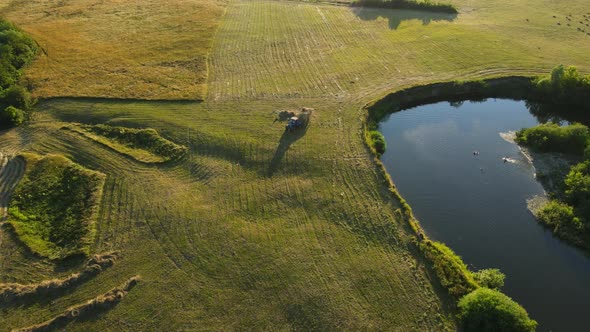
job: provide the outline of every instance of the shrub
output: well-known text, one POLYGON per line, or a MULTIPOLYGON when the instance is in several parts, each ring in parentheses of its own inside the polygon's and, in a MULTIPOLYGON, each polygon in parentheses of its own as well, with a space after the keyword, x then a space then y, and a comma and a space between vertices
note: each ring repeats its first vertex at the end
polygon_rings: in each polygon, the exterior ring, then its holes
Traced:
POLYGON ((425 240, 420 242, 419 246, 424 254, 433 264, 434 269, 442 285, 448 290, 449 294, 457 299, 467 294, 477 288, 478 286, 462 259, 458 256, 449 248, 445 245, 441 243, 429 240, 425 240))
POLYGON ((11 126, 17 126, 23 123, 25 119, 25 115, 23 111, 19 109, 12 106, 7 106, 4 110, 0 112, 0 127, 11 126))
POLYGON ((378 155, 379 156, 381 156, 386 150, 387 145, 384 137, 381 132, 374 130, 369 132, 369 139, 370 145, 374 148, 378 155))
MULTIPOLYGON (((5 88, 7 88, 15 84, 18 74, 15 68, 9 65, 7 60, 0 58, 0 91, 5 88)), ((0 55, 3 53, 1 49, 7 47, 3 45, 0 45, 0 55)))
POLYGON ((32 99, 30 93, 26 89, 21 86, 13 85, 1 93, 0 98, 5 105, 9 106, 13 106, 24 110, 28 110, 32 105, 32 99))
POLYGON ((509 297, 497 291, 486 288, 479 288, 461 299, 458 304, 459 314, 459 318, 464 331, 468 332, 472 331, 483 332, 489 331, 518 332, 535 331, 537 324, 535 320, 530 319, 525 309, 509 297))
POLYGON ((555 200, 553 200, 548 203, 539 211, 538 216, 539 220, 545 224, 552 227, 557 232, 564 232, 568 231, 560 228, 564 227, 578 231, 583 229, 583 225, 579 219, 575 216, 573 207, 565 203, 555 200))
MULTIPOLYGON (((565 193, 567 202, 573 206, 576 215, 582 217, 586 223, 590 218, 590 161, 586 161, 572 167, 565 179, 565 193)), ((575 226, 579 226, 576 222, 575 226)))
POLYGON ((484 287, 497 290, 501 289, 504 285, 505 274, 504 274, 498 269, 483 269, 479 271, 474 273, 473 272, 473 277, 478 284, 482 287, 484 287))
POLYGON ((530 128, 523 129, 517 132, 516 142, 526 145, 540 151, 548 151, 569 153, 582 155, 588 146, 590 138, 590 133, 589 128, 581 124, 574 124, 562 127, 553 123, 543 124, 530 128))

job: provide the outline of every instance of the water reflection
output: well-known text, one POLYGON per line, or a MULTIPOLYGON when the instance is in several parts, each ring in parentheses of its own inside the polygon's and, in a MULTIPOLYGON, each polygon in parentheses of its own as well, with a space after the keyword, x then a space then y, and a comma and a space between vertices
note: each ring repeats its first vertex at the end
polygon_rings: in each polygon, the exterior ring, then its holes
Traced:
MULTIPOLYGON (((533 318, 539 321, 539 331, 588 331, 586 313, 590 305, 590 259, 577 249, 559 240, 549 231, 538 224, 526 206, 526 199, 543 194, 543 189, 533 176, 533 170, 515 144, 507 142, 498 134, 536 125, 538 121, 526 110, 534 105, 520 101, 490 99, 483 102, 464 101, 451 104, 444 102, 421 106, 393 114, 379 125, 389 146, 382 159, 402 196, 407 200, 429 236, 450 246, 474 269, 499 268, 507 275, 504 291, 525 307, 533 318), (514 162, 502 162, 505 157, 514 162)), ((548 109, 537 106, 538 116, 545 114, 548 109)))
POLYGON ((457 14, 437 13, 423 11, 390 9, 372 8, 353 8, 351 11, 361 19, 367 21, 376 20, 380 18, 387 19, 389 22, 389 28, 393 30, 397 29, 403 21, 416 20, 420 20, 424 26, 432 23, 430 22, 443 21, 452 22, 457 16, 457 14))
POLYGON ((541 123, 553 122, 560 124, 579 122, 586 125, 590 125, 590 120, 589 116, 575 110, 564 110, 563 108, 568 106, 528 101, 526 100, 525 104, 531 114, 541 123))

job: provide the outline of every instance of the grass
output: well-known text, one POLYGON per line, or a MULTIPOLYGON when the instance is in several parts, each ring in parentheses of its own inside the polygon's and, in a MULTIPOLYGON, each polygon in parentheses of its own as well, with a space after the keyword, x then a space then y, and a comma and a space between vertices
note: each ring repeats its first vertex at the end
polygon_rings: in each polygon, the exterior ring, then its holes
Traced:
MULTIPOLYGON (((436 276, 415 247, 413 234, 404 217, 404 201, 391 197, 387 183, 364 143, 363 106, 393 91, 420 84, 460 79, 467 80, 513 74, 533 75, 548 72, 557 62, 575 65, 583 72, 588 72, 589 37, 564 24, 566 13, 582 13, 587 6, 584 0, 575 0, 564 4, 551 1, 453 0, 461 14, 451 17, 416 12, 361 9, 313 3, 257 1, 231 1, 214 37, 203 30, 192 38, 211 38, 206 100, 200 103, 187 102, 87 99, 42 99, 32 124, 0 134, 0 150, 62 154, 85 167, 107 174, 92 252, 121 250, 122 256, 115 265, 47 306, 31 306, 0 312, 0 319, 9 329, 33 325, 53 318, 72 306, 105 293, 121 283, 120 276, 141 274, 143 281, 114 308, 100 315, 100 319, 71 322, 67 330, 287 330, 291 329, 437 331, 454 329, 453 312, 436 276), (189 148, 184 159, 162 165, 144 165, 73 133, 58 129, 69 122, 155 129, 165 137, 189 148), (284 123, 274 122, 276 111, 314 107, 314 117, 304 135, 283 139, 284 123)), ((0 280, 25 284, 66 277, 72 270, 31 256, 2 231, 0 246, 0 280)), ((80 88, 82 96, 121 97, 127 85, 78 84, 91 76, 91 46, 81 46, 80 53, 63 54, 62 67, 55 67, 53 83, 80 88)), ((43 16, 41 7, 26 6, 30 21, 16 5, 4 15, 11 19, 21 12, 20 24, 41 41, 65 36, 66 29, 57 30, 50 22, 62 20, 51 14, 42 29, 32 29, 33 18, 43 16)), ((176 98, 167 87, 147 91, 130 83, 127 96, 154 99, 176 98)), ((168 76, 156 70, 136 71, 131 61, 127 83, 154 74, 154 82, 167 82, 168 76)), ((54 87, 38 79, 46 67, 41 68, 42 57, 26 74, 36 86, 54 87)), ((108 67, 104 61, 93 68, 97 73, 108 67)), ((180 17, 202 13, 178 10, 180 17)), ((154 50, 154 56, 165 58, 170 55, 154 50)), ((37 96, 52 96, 38 87, 37 96)), ((86 34, 91 37, 93 24, 88 23, 86 34)), ((98 39, 106 27, 96 30, 98 39)), ((136 50, 147 49, 140 41, 136 50)), ((177 9, 162 3, 172 13, 177 9)))
POLYGON ((74 273, 66 278, 46 280, 36 284, 30 284, 24 285, 16 283, 0 283, 0 307, 13 306, 25 303, 41 302, 45 303, 53 298, 75 289, 76 286, 95 276, 114 264, 117 257, 117 253, 105 253, 107 254, 95 255, 89 259, 85 266, 80 272, 74 273))
POLYGON ((22 154, 18 157, 25 159, 26 168, 24 176, 15 189, 9 202, 8 221, 14 228, 21 241, 28 246, 31 251, 39 255, 53 259, 61 259, 76 254, 89 254, 91 244, 95 235, 95 227, 96 209, 100 201, 104 179, 104 174, 86 169, 59 155, 51 155, 43 157, 32 154, 22 154))
POLYGON ((183 99, 194 100, 201 99, 206 95, 207 59, 213 37, 224 10, 224 2, 199 0, 195 1, 177 0, 164 2, 153 0, 130 3, 113 0, 101 1, 92 0, 47 2, 42 0, 27 1, 13 0, 0 0, 0 15, 8 18, 32 36, 42 48, 42 54, 32 65, 25 78, 37 97, 73 96, 78 97, 85 96, 119 98, 162 99, 183 99))
POLYGON ((110 309, 123 299, 134 286, 141 280, 140 276, 133 276, 120 286, 113 289, 106 293, 84 303, 69 308, 63 313, 45 322, 31 326, 15 330, 18 332, 36 332, 56 330, 63 327, 72 321, 82 321, 93 317, 98 314, 110 309))
POLYGON ((144 129, 137 129, 122 127, 114 127, 106 125, 76 125, 62 126, 62 129, 69 130, 78 133, 84 137, 106 146, 120 153, 128 156, 138 161, 146 163, 163 163, 181 157, 186 154, 187 148, 176 144, 160 136, 156 130, 150 128, 144 129))

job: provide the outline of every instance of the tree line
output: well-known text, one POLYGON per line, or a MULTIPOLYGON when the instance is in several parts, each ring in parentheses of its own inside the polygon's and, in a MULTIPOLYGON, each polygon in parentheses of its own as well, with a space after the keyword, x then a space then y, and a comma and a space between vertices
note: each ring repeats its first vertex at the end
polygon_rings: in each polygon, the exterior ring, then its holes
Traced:
POLYGON ((23 68, 32 61, 38 51, 38 47, 35 41, 26 34, 4 19, 0 18, 0 127, 4 128, 8 127, 17 126, 23 123, 27 117, 27 111, 31 108, 33 101, 28 90, 20 84, 20 79, 23 68))

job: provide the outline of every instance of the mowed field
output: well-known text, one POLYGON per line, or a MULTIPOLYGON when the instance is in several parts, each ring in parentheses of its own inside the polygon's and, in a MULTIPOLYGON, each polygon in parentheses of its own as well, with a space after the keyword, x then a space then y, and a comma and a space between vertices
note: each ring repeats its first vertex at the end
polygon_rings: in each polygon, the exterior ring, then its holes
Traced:
MULTIPOLYGON (((413 248, 407 227, 362 139, 363 105, 388 92, 412 85, 452 79, 468 79, 501 75, 545 73, 557 63, 571 64, 589 72, 590 36, 566 24, 565 15, 582 16, 586 1, 453 1, 462 11, 457 17, 402 11, 366 9, 293 2, 233 1, 228 4, 216 34, 194 36, 212 39, 209 61, 208 92, 205 102, 131 101, 96 99, 43 99, 31 124, 0 134, 0 151, 7 153, 22 151, 63 154, 84 166, 107 174, 94 249, 97 253, 116 250, 122 253, 114 266, 62 296, 39 304, 0 308, 0 320, 6 330, 42 322, 75 305, 103 293, 139 273, 143 280, 116 307, 97 316, 68 325, 68 330, 361 330, 436 331, 454 328, 444 292, 413 248), (66 122, 105 123, 121 126, 155 128, 165 137, 190 148, 188 157, 162 166, 144 165, 60 128, 66 122), (307 131, 285 136, 282 123, 274 121, 276 112, 305 106, 316 108, 307 131)), ((56 264, 34 257, 24 249, 4 227, 0 237, 0 281, 27 283, 65 276, 80 269, 76 262, 56 264)), ((92 70, 83 64, 69 66, 72 77, 56 69, 53 81, 69 80, 85 90, 84 96, 120 97, 115 90, 105 92, 92 86, 92 70)), ((36 77, 46 69, 47 52, 26 72, 39 96, 69 95, 45 93, 36 77)), ((179 11, 161 3, 171 15, 201 16, 202 12, 179 11)), ((166 99, 170 90, 163 88, 141 98, 166 99)), ((4 11, 9 19, 24 11, 14 4, 4 11)), ((41 41, 47 38, 43 29, 33 35, 41 41)), ((72 54, 68 60, 75 64, 79 56, 72 54)), ((154 56, 166 60, 166 55, 153 51, 154 56)), ((94 70, 108 70, 103 63, 94 70)), ((195 55, 202 50, 195 44, 195 55)))

